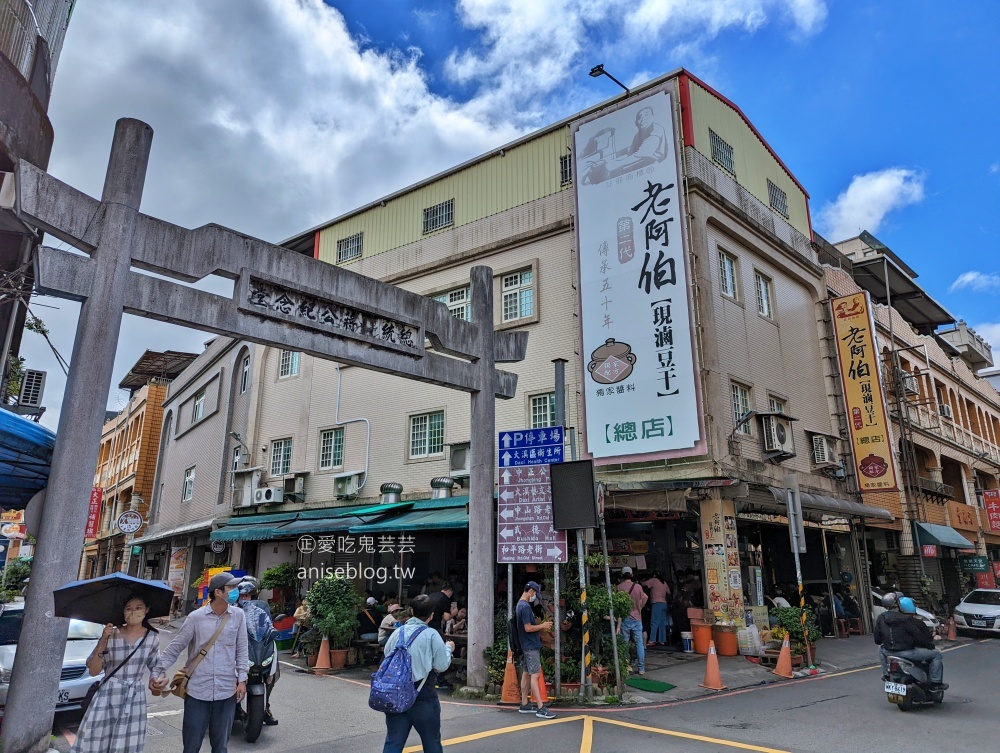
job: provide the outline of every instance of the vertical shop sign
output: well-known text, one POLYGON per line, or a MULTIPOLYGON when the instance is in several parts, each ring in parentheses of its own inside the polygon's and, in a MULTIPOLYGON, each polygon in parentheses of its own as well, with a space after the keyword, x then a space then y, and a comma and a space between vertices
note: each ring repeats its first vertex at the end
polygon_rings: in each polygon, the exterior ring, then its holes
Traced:
POLYGON ((992 489, 983 491, 983 499, 989 530, 993 532, 1000 532, 1000 490, 992 489))
POLYGON ((168 571, 168 583, 173 589, 176 595, 183 597, 184 580, 188 562, 188 547, 172 547, 170 561, 168 571))
POLYGON ((584 349, 583 376, 587 449, 592 457, 607 462, 631 456, 663 457, 704 453, 704 438, 696 382, 697 365, 692 335, 686 238, 672 94, 663 88, 629 104, 575 125, 577 236, 579 255, 581 323, 584 349))
POLYGON ((701 504, 701 519, 703 552, 706 577, 708 610, 712 612, 716 621, 732 624, 747 625, 743 596, 741 567, 739 555, 735 513, 732 500, 703 500, 701 504))
POLYGON ((103 497, 103 489, 98 486, 92 489, 89 501, 88 515, 85 532, 85 538, 94 538, 98 535, 100 511, 103 497))
POLYGON ((868 294, 864 292, 832 299, 831 303, 838 358, 851 437, 856 475, 861 492, 898 491, 899 487, 893 448, 889 430, 879 358, 874 334, 875 330, 868 294))

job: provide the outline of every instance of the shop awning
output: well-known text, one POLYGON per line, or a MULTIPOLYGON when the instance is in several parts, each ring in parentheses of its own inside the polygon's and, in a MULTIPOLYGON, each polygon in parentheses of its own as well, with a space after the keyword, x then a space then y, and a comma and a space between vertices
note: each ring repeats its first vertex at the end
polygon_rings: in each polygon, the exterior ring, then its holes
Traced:
POLYGON ((468 525, 468 514, 464 506, 433 510, 414 510, 407 513, 364 525, 355 526, 349 529, 351 534, 374 534, 388 532, 467 529, 468 525))
POLYGON ((272 514, 230 518, 224 526, 211 532, 211 541, 255 541, 270 540, 277 537, 285 524, 290 523, 297 518, 298 512, 289 512, 272 514))
POLYGON ((170 529, 151 533, 140 538, 134 539, 130 545, 141 545, 179 535, 187 534, 211 528, 215 521, 215 517, 211 518, 192 522, 170 529))
POLYGON ((948 526, 918 522, 913 522, 920 545, 933 545, 961 549, 975 549, 975 545, 963 537, 958 531, 948 526))
POLYGON ((359 515, 378 515, 388 513, 393 511, 412 507, 414 502, 397 502, 392 503, 347 508, 342 509, 328 510, 328 517, 336 518, 339 517, 347 517, 359 515))
POLYGON ((7 509, 23 509, 34 495, 47 485, 55 439, 55 434, 47 428, 0 407, 0 507, 7 509))
POLYGON ((605 505, 610 509, 620 509, 636 511, 652 511, 687 512, 687 498, 690 488, 674 489, 650 491, 618 492, 609 494, 605 505))
MULTIPOLYGON (((894 516, 887 510, 843 499, 803 492, 800 492, 799 497, 804 511, 810 511, 836 517, 875 519, 889 521, 894 520, 894 516)), ((787 498, 788 490, 780 487, 768 487, 777 503, 782 507, 782 514, 787 513, 787 498)))
POLYGON ((345 532, 352 528, 377 519, 380 516, 348 516, 350 517, 302 518, 282 526, 277 532, 279 536, 298 536, 306 534, 325 534, 337 532, 345 532))

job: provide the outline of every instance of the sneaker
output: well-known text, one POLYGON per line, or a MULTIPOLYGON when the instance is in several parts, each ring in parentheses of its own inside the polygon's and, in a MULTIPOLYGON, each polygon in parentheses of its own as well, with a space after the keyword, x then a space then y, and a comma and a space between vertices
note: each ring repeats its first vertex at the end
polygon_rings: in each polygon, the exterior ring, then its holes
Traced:
POLYGON ((933 685, 933 689, 937 691, 943 691, 949 689, 949 685, 946 683, 938 683, 933 685))
POLYGON ((645 674, 645 670, 644 669, 640 669, 638 672, 639 675, 643 675, 645 674))
POLYGON ((537 710, 535 705, 531 704, 525 705, 520 705, 519 709, 519 713, 526 714, 534 714, 537 710))
POLYGON ((274 718, 270 711, 265 711, 263 719, 263 724, 267 726, 274 726, 278 725, 278 719, 274 718))
POLYGON ((539 707, 535 713, 535 716, 542 719, 552 719, 557 718, 555 714, 544 705, 539 707))

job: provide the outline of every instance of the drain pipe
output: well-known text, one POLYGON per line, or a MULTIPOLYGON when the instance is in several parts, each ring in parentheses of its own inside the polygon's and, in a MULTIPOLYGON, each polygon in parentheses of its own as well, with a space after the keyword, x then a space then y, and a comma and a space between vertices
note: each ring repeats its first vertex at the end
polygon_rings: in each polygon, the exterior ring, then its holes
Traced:
POLYGON ((369 420, 365 418, 360 418, 342 421, 339 419, 339 412, 341 396, 341 364, 335 364, 337 373, 337 387, 335 409, 335 424, 339 426, 344 426, 354 423, 364 423, 366 427, 366 444, 365 457, 364 476, 362 482, 358 487, 357 494, 359 495, 367 482, 369 469, 370 447, 371 429, 369 420))

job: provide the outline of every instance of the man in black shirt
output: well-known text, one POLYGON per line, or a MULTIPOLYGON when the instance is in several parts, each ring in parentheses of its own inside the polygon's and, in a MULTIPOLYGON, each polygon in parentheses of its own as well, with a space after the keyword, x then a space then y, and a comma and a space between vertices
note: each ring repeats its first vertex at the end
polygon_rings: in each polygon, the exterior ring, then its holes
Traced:
POLYGON ((933 636, 930 630, 917 615, 914 601, 906 596, 898 599, 899 612, 888 611, 881 615, 876 622, 873 636, 876 643, 880 645, 885 653, 918 662, 927 662, 929 666, 928 673, 930 682, 938 689, 943 690, 949 688, 943 681, 943 658, 941 653, 934 648, 933 636))

